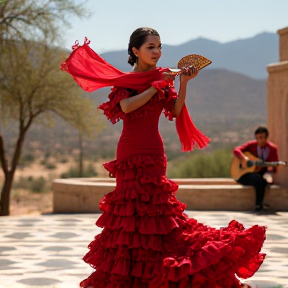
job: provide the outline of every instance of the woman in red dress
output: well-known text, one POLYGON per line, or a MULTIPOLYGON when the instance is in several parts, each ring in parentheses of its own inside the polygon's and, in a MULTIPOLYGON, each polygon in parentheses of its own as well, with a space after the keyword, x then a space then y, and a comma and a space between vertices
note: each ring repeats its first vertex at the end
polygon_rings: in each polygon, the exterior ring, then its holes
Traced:
MULTIPOLYGON (((166 178, 166 158, 162 139, 158 130, 158 122, 162 111, 171 120, 180 116, 184 110, 187 83, 197 75, 196 69, 192 67, 181 74, 179 94, 175 92, 172 80, 157 76, 152 82, 148 82, 145 89, 131 89, 137 79, 128 87, 119 85, 113 88, 108 101, 99 106, 112 124, 123 119, 123 131, 118 143, 116 160, 103 164, 109 173, 116 178, 116 188, 101 200, 100 208, 103 212, 95 224, 103 228, 102 233, 96 236, 89 246, 89 251, 83 259, 96 270, 89 277, 81 282, 80 286, 86 288, 169 288, 176 287, 211 288, 221 287, 226 288, 242 287, 238 278, 249 278, 256 272, 266 256, 260 252, 265 236, 265 228, 256 225, 248 229, 244 229, 243 225, 233 220, 226 228, 217 229, 209 227, 187 217, 183 212, 186 206, 175 198, 178 187, 174 182, 166 178)), ((156 65, 161 55, 161 43, 159 35, 153 28, 139 28, 131 34, 128 52, 130 56, 128 62, 135 67, 132 73, 128 73, 132 78, 143 74, 147 79, 157 70, 156 65)), ((93 85, 87 85, 96 69, 89 72, 90 66, 85 68, 85 73, 79 67, 81 61, 77 61, 73 71, 71 59, 65 62, 62 68, 71 73, 81 87, 87 91, 99 88, 97 83, 101 82, 102 87, 107 85, 106 78, 98 73, 93 85)), ((116 83, 125 74, 106 63, 103 59, 89 50, 86 54, 106 65, 117 74, 112 82, 116 83)), ((206 143, 208 139, 198 130, 198 136, 206 143)))

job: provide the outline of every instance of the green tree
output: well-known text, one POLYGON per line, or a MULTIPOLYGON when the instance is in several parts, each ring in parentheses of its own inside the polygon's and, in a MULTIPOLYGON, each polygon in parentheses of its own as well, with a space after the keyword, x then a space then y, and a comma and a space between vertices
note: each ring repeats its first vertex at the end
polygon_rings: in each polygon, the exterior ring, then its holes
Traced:
POLYGON ((63 31, 62 26, 69 26, 69 17, 75 15, 80 17, 89 15, 84 8, 85 1, 65 0, 0 0, 0 37, 8 39, 26 39, 34 40, 50 37, 61 40, 60 36, 63 31))
POLYGON ((75 84, 69 75, 60 71, 60 64, 68 54, 55 47, 59 37, 61 24, 65 24, 67 15, 72 13, 79 16, 84 16, 84 11, 82 5, 76 5, 70 0, 44 0, 40 1, 26 0, 0 0, 0 90, 0 164, 4 175, 3 184, 1 192, 0 215, 9 215, 10 193, 15 173, 21 154, 23 143, 28 130, 34 122, 49 125, 53 122, 53 115, 59 116, 84 133, 90 134, 95 127, 96 117, 95 108, 91 100, 86 97, 75 84), (3 132, 4 126, 13 122, 18 124, 18 135, 11 156, 7 152, 6 142, 3 132))

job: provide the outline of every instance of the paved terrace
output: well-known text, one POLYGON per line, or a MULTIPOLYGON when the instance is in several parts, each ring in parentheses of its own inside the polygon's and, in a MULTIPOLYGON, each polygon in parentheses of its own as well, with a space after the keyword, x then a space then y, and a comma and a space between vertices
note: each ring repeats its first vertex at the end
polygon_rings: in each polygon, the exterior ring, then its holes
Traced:
MULTIPOLYGON (((86 247, 96 234, 102 231, 93 224, 100 214, 53 214, 51 215, 11 217, 0 217, 0 288, 33 288, 37 287, 46 288, 76 288, 81 280, 90 274, 93 270, 80 259, 88 251, 86 247)), ((235 219, 247 226, 255 224, 268 226, 266 242, 263 249, 268 255, 261 268, 249 282, 255 288, 266 288, 270 287, 277 288, 284 287, 288 282, 288 212, 266 213, 242 212, 188 211, 189 216, 197 219, 201 222, 216 227, 226 226, 230 220, 235 219)))

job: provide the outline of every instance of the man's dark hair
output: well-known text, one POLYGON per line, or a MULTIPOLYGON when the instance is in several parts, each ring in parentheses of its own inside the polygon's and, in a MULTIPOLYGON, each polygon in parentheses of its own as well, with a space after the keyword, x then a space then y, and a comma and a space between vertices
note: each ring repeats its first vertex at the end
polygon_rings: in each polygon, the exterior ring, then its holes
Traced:
POLYGON ((255 135, 262 133, 265 133, 267 138, 269 135, 268 129, 265 127, 262 126, 258 127, 255 131, 255 135))

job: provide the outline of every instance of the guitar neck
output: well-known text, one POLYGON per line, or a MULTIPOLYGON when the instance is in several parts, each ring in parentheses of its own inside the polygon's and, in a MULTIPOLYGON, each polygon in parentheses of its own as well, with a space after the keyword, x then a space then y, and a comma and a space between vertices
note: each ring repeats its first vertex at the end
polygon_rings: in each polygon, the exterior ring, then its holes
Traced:
POLYGON ((261 167, 276 166, 282 165, 285 166, 287 165, 287 161, 267 162, 263 161, 255 156, 248 152, 246 152, 243 154, 249 158, 249 159, 246 164, 246 167, 242 167, 241 162, 239 158, 235 156, 232 161, 231 163, 230 170, 231 177, 235 179, 238 179, 247 173, 253 173, 256 172, 257 174, 260 169, 261 171, 261 167), (255 167, 259 166, 259 168, 258 169, 255 167))
POLYGON ((271 162, 253 161, 253 164, 258 167, 263 167, 274 166, 278 166, 282 164, 279 162, 271 162))

